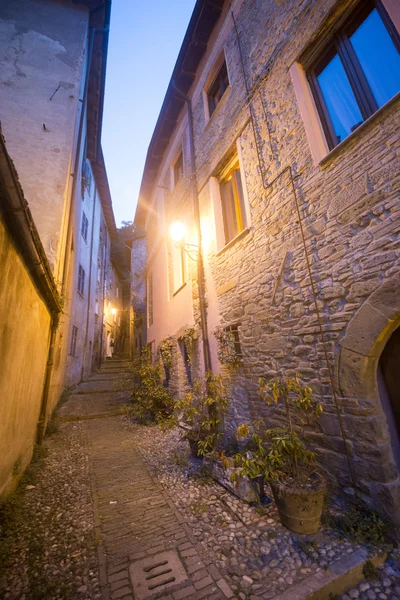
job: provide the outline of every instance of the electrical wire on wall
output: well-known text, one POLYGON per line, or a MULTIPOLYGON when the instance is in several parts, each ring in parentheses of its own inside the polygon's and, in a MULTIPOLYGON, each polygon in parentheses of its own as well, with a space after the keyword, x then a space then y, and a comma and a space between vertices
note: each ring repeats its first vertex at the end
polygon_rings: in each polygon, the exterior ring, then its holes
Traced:
MULTIPOLYGON (((261 157, 261 151, 258 144, 258 140, 253 102, 255 96, 250 88, 247 79, 241 43, 236 21, 232 7, 230 4, 230 9, 239 50, 241 67, 246 91, 246 99, 250 109, 250 118, 253 130, 262 183, 265 190, 270 190, 275 182, 282 178, 287 173, 289 174, 290 186, 295 205, 306 262, 307 271, 309 276, 312 296, 318 323, 318 328, 329 376, 329 380, 344 447, 352 484, 357 494, 356 480, 351 460, 341 412, 338 397, 335 388, 332 367, 328 356, 327 343, 317 298, 317 287, 314 280, 312 272, 310 254, 307 247, 302 216, 299 204, 294 181, 292 165, 288 165, 271 181, 266 186, 264 178, 264 174, 266 170, 261 157)), ((261 93, 260 87, 257 85, 269 137, 269 142, 272 155, 274 155, 271 139, 271 132, 269 126, 266 108, 261 93)), ((266 78, 265 76, 262 81, 264 82, 266 78)))

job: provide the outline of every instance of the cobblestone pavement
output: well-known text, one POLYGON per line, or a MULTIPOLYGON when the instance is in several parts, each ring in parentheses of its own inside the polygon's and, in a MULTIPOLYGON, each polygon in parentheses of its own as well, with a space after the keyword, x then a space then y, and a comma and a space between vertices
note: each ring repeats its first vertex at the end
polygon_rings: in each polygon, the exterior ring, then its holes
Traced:
MULTIPOLYGON (((158 427, 148 428, 133 426, 135 431, 135 443, 165 489, 170 495, 201 546, 228 581, 235 595, 242 600, 265 598, 274 598, 293 584, 300 583, 310 575, 329 568, 332 563, 360 547, 337 537, 331 529, 323 526, 317 534, 310 536, 301 536, 292 533, 282 526, 274 503, 260 509, 240 501, 207 477, 203 472, 200 461, 192 460, 186 442, 181 442, 177 431, 162 433, 158 427)), ((360 598, 364 600, 400 600, 400 560, 397 554, 379 570, 377 580, 363 583, 342 596, 341 600, 360 598)))
POLYGON ((0 513, 0 598, 15 600, 79 599, 84 600, 101 598, 97 559, 86 438, 86 423, 62 424, 55 434, 47 438, 39 456, 35 457, 16 493, 0 513))
MULTIPOLYGON (((0 579, 0 598, 11 600, 93 600, 141 600, 149 595, 166 600, 235 598, 243 600, 275 597, 281 591, 317 572, 356 548, 347 541, 338 540, 329 529, 323 529, 315 536, 296 536, 281 526, 274 503, 261 510, 241 502, 207 477, 200 462, 190 458, 187 444, 181 441, 177 431, 162 432, 158 427, 145 427, 132 424, 127 416, 118 414, 128 400, 126 385, 129 377, 116 362, 105 365, 104 371, 78 387, 58 412, 59 430, 45 440, 45 456, 37 463, 35 476, 23 481, 17 496, 16 510, 10 515, 0 550, 0 566, 7 567, 0 579)), ((376 581, 364 582, 344 595, 341 599, 384 600, 400 600, 400 581, 399 562, 392 558, 381 570, 376 581)))

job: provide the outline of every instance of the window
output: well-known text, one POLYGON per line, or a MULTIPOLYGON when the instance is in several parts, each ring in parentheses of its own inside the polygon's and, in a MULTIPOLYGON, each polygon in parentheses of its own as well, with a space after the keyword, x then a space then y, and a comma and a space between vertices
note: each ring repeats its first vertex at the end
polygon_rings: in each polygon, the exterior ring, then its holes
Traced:
POLYGON ((184 284, 186 280, 186 266, 185 251, 183 245, 172 244, 172 265, 173 287, 173 293, 177 292, 184 284))
POLYGON ((208 104, 209 114, 210 118, 216 108, 229 85, 229 82, 227 68, 225 60, 219 70, 216 77, 207 92, 207 98, 208 104))
POLYGON ((84 211, 83 210, 82 214, 81 233, 83 238, 87 243, 88 225, 88 219, 84 211))
POLYGON ((334 35, 325 51, 314 63, 308 71, 308 77, 310 82, 329 147, 333 148, 359 127, 363 122, 400 91, 400 48, 399 37, 387 14, 379 1, 362 2, 358 9, 352 16, 334 35))
POLYGON ((245 227, 245 217, 244 198, 239 165, 237 162, 229 173, 219 182, 224 231, 225 239, 225 243, 227 243, 237 236, 245 227))
POLYGON ((81 195, 83 200, 84 198, 86 189, 89 195, 91 194, 91 189, 92 175, 90 165, 88 159, 84 157, 82 166, 81 187, 81 195))
POLYGON ((152 274, 150 274, 147 279, 147 298, 148 320, 148 326, 150 327, 153 323, 153 283, 152 274))
POLYGON ((81 267, 83 266, 79 265, 78 276, 78 291, 83 297, 84 293, 85 275, 85 270, 81 267))
POLYGON ((174 187, 175 187, 183 176, 183 155, 182 150, 174 164, 173 170, 174 176, 174 187))
POLYGON ((239 324, 235 324, 237 325, 231 325, 225 328, 225 331, 229 333, 233 336, 234 342, 234 347, 235 355, 239 357, 242 357, 242 353, 239 336, 239 324))
POLYGON ((76 326, 72 326, 71 344, 70 347, 70 354, 71 356, 75 356, 76 349, 76 345, 78 329, 76 326))

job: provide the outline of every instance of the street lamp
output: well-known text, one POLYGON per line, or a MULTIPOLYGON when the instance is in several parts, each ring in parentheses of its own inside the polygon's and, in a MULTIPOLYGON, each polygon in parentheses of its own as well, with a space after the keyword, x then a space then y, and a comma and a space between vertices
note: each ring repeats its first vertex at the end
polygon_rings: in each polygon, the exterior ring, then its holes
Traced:
POLYGON ((170 236, 173 242, 179 244, 184 243, 184 241, 186 237, 186 233, 187 229, 185 223, 181 222, 183 221, 175 220, 177 221, 172 222, 170 226, 169 233, 170 231, 170 236))
POLYGON ((199 246, 195 244, 190 244, 185 241, 187 233, 187 225, 182 221, 176 220, 171 223, 169 230, 170 237, 173 243, 182 248, 188 255, 192 260, 199 261, 201 260, 201 251, 199 246), (194 257, 191 253, 195 253, 194 257))

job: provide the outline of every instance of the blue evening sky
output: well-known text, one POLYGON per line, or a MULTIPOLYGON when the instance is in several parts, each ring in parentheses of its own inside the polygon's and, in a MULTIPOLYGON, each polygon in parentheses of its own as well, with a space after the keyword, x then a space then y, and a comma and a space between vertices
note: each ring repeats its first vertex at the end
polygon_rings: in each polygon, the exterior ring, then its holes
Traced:
POLYGON ((112 7, 102 139, 102 143, 111 191, 117 227, 123 219, 133 221, 147 149, 151 138, 179 50, 195 4, 195 0, 154 0, 150 1, 136 0, 113 0, 112 7))

